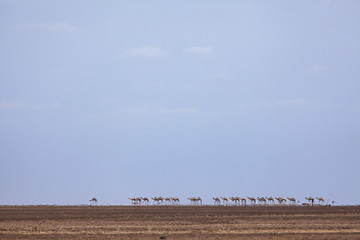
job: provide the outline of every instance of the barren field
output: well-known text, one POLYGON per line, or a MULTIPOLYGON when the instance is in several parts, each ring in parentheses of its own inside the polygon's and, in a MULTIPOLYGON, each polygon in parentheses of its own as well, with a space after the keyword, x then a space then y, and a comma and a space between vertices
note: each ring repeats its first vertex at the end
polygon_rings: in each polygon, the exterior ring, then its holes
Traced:
POLYGON ((335 207, 259 206, 237 207, 233 206, 0 206, 0 239, 360 239, 360 206, 335 207))

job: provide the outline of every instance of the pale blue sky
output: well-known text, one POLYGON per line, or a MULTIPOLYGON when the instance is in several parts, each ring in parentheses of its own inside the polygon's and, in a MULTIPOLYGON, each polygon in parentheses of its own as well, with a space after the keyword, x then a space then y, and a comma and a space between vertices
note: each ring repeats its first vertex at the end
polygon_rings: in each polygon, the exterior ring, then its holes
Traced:
POLYGON ((212 196, 293 196, 303 202, 305 196, 320 196, 340 204, 360 204, 360 1, 48 1, 0 0, 0 204, 83 204, 95 195, 101 204, 128 204, 128 196, 179 196, 184 202, 186 197, 201 196, 210 204, 212 196))

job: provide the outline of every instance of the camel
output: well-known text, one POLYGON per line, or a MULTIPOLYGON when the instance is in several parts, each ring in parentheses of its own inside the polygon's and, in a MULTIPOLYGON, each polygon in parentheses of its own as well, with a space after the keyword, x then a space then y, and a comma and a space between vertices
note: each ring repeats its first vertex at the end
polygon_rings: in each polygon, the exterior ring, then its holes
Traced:
POLYGON ((180 204, 180 201, 178 197, 172 197, 171 200, 173 203, 174 204, 180 204))
POLYGON ((142 199, 140 197, 136 197, 138 198, 135 198, 136 204, 141 204, 142 199))
POLYGON ((266 200, 267 198, 269 205, 270 203, 275 204, 274 198, 272 197, 266 197, 266 200))
POLYGON ((130 197, 132 198, 128 198, 132 203, 133 205, 137 204, 136 198, 134 197, 130 197))
POLYGON ((248 198, 252 204, 256 204, 256 199, 253 197, 248 197, 248 198))
POLYGON ((266 204, 266 199, 263 197, 259 198, 259 196, 257 199, 260 204, 266 204))
POLYGON ((286 199, 282 197, 276 197, 278 198, 274 198, 279 202, 277 203, 282 204, 284 202, 286 202, 286 199))
POLYGON ((310 204, 313 206, 314 204, 314 198, 310 197, 305 197, 305 198, 309 203, 310 204))
POLYGON ((186 198, 191 201, 189 202, 192 204, 196 204, 196 198, 192 197, 190 198, 186 198))
POLYGON ((173 198, 166 197, 168 198, 164 198, 165 202, 166 203, 170 204, 172 199, 173 198))
POLYGON ((228 205, 227 204, 228 202, 228 198, 224 197, 220 197, 223 201, 223 205, 228 205), (225 203, 226 201, 226 204, 225 203))
POLYGON ((296 204, 296 199, 292 197, 293 198, 288 198, 290 197, 286 198, 290 201, 290 203, 296 204))
POLYGON ((190 200, 190 203, 196 205, 197 201, 197 198, 193 197, 189 198, 186 198, 190 200))
POLYGON ((319 204, 323 204, 325 202, 323 198, 321 197, 316 197, 316 199, 317 199, 319 204))
POLYGON ((240 198, 238 197, 230 197, 230 199, 233 203, 234 201, 235 206, 236 205, 240 204, 240 198))
POLYGON ((98 200, 94 197, 90 200, 89 201, 90 203, 97 204, 98 200))
POLYGON ((241 204, 247 205, 246 204, 246 198, 240 198, 241 204))
POLYGON ((213 196, 214 201, 214 205, 220 205, 221 203, 220 199, 218 197, 214 198, 213 196))
POLYGON ((148 204, 149 203, 149 199, 146 197, 141 197, 141 198, 144 203, 144 204, 148 204))
POLYGON ((163 202, 163 198, 161 197, 154 197, 151 199, 155 202, 153 203, 157 202, 159 204, 163 202))
POLYGON ((192 198, 188 198, 191 202, 191 204, 197 205, 197 202, 199 202, 201 206, 202 204, 202 199, 199 197, 195 198, 197 197, 190 197, 192 198))
POLYGON ((151 198, 155 204, 155 202, 159 204, 160 204, 160 199, 159 201, 158 197, 153 197, 151 198))

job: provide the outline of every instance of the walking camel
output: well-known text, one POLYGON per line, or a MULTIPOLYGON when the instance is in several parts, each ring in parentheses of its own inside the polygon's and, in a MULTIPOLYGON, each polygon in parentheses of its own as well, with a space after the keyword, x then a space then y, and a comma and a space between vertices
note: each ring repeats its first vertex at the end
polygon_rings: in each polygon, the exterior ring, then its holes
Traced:
POLYGON ((164 198, 165 202, 166 203, 170 204, 172 200, 171 198, 167 197, 168 198, 164 198))
POLYGON ((316 199, 317 199, 319 204, 321 204, 325 202, 323 198, 321 197, 316 197, 316 199))
POLYGON ((197 205, 198 201, 199 202, 201 206, 202 202, 202 199, 199 197, 195 198, 197 197, 190 197, 192 198, 187 198, 190 200, 191 204, 197 205))
POLYGON ((88 201, 93 204, 97 204, 98 200, 94 197, 88 201))
POLYGON ((241 204, 247 205, 246 204, 246 198, 240 198, 241 204))
POLYGON ((163 198, 161 197, 152 197, 154 198, 150 198, 154 201, 155 204, 155 202, 159 204, 163 202, 163 198))
POLYGON ((309 203, 310 204, 313 206, 314 204, 314 198, 310 197, 305 197, 305 198, 309 203))
POLYGON ((188 198, 186 199, 190 200, 190 204, 192 204, 196 205, 196 203, 197 199, 194 197, 190 197, 192 198, 188 198))
POLYGON ((227 205, 228 201, 228 198, 226 197, 219 197, 222 199, 223 203, 224 204, 222 205, 227 205), (226 204, 225 203, 226 201, 226 204))
POLYGON ((171 200, 173 204, 180 204, 180 199, 177 197, 172 197, 171 200))
POLYGON ((273 197, 266 197, 266 200, 267 198, 269 205, 271 202, 274 206, 275 202, 273 197))
POLYGON ((141 203, 141 198, 130 197, 132 198, 127 198, 133 203, 131 204, 136 205, 140 203, 141 203))
POLYGON ((251 204, 256 204, 256 199, 253 197, 248 197, 249 201, 250 199, 251 204))
POLYGON ((274 198, 279 202, 277 203, 282 204, 284 202, 286 202, 286 199, 282 197, 276 197, 278 198, 274 198))
POLYGON ((259 196, 257 199, 260 204, 266 204, 266 199, 263 197, 260 198, 259 196))
POLYGON ((292 197, 290 199, 289 197, 287 198, 290 202, 291 203, 296 204, 296 199, 292 197))
POLYGON ((146 197, 141 197, 141 198, 144 203, 145 204, 149 204, 149 199, 146 197))
POLYGON ((230 197, 230 199, 233 203, 234 201, 235 206, 236 205, 240 204, 240 198, 238 197, 230 197))
POLYGON ((214 198, 216 197, 213 197, 214 203, 214 205, 220 205, 221 203, 220 199, 218 197, 214 198))
POLYGON ((136 201, 134 197, 130 197, 132 198, 127 198, 133 203, 131 204, 136 204, 136 201))

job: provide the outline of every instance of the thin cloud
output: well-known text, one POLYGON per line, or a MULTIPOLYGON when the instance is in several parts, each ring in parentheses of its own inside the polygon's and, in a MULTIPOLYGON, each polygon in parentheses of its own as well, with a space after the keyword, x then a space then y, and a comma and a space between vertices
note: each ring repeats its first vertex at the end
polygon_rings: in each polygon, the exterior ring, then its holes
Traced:
POLYGON ((221 72, 214 74, 207 77, 208 80, 211 80, 219 82, 223 82, 230 81, 234 80, 234 76, 231 74, 227 72, 221 72))
POLYGON ((300 98, 294 98, 296 99, 292 99, 280 100, 275 102, 269 103, 269 106, 286 106, 303 105, 310 105, 311 103, 304 99, 300 98))
POLYGON ((17 27, 29 30, 38 31, 56 32, 61 33, 71 33, 79 31, 77 30, 79 29, 75 26, 67 24, 62 22, 52 23, 40 22, 42 23, 32 23, 18 24, 17 27))
POLYGON ((25 103, 21 100, 14 100, 0 99, 0 109, 5 110, 7 110, 20 109, 25 107, 25 103))
POLYGON ((306 68, 306 73, 311 74, 321 74, 325 72, 326 68, 325 66, 321 65, 315 65, 313 66, 312 66, 307 69, 306 68))
POLYGON ((154 113, 158 114, 171 115, 184 115, 193 114, 198 112, 197 109, 193 108, 159 108, 161 109, 156 109, 155 108, 154 113))
POLYGON ((189 53, 203 54, 206 55, 204 54, 209 54, 213 51, 212 47, 205 47, 194 46, 187 48, 185 51, 189 53))
POLYGON ((267 101, 261 102, 245 103, 239 105, 240 109, 245 109, 250 110, 267 108, 286 107, 298 107, 302 106, 311 107, 320 107, 321 105, 322 104, 311 102, 308 101, 308 100, 300 98, 295 98, 293 99, 288 99, 275 101, 271 102, 267 101))
POLYGON ((124 52, 123 55, 124 57, 133 58, 160 58, 165 56, 165 51, 157 47, 148 46, 144 46, 142 47, 130 49, 124 52))
POLYGON ((54 103, 53 104, 49 103, 43 104, 31 104, 27 103, 20 99, 0 99, 0 110, 35 110, 50 109, 54 109, 58 107, 58 104, 54 103))
POLYGON ((134 107, 129 107, 122 109, 123 114, 124 113, 140 115, 159 116, 164 116, 162 115, 171 116, 190 115, 198 113, 198 110, 194 108, 189 107, 177 108, 154 108, 140 107, 132 106, 134 107))
MULTIPOLYGON (((115 123, 118 125, 129 126, 142 125, 146 125, 151 124, 161 119, 165 120, 171 118, 185 119, 189 117, 199 117, 199 112, 197 109, 189 107, 177 108, 155 108, 140 106, 132 105, 134 106, 121 106, 115 107, 114 111, 107 111, 89 115, 81 116, 78 120, 81 122, 92 123, 96 122, 109 123, 115 123)), ((118 102, 115 99, 111 99, 109 104, 114 105, 113 102, 114 101, 118 102)))
POLYGON ((146 115, 187 115, 199 113, 199 112, 196 108, 190 107, 171 108, 161 107, 151 107, 147 106, 131 105, 125 106, 121 105, 121 101, 119 99, 113 98, 105 98, 107 99, 103 99, 103 103, 109 105, 117 106, 117 112, 121 112, 121 114, 125 114, 146 115))

